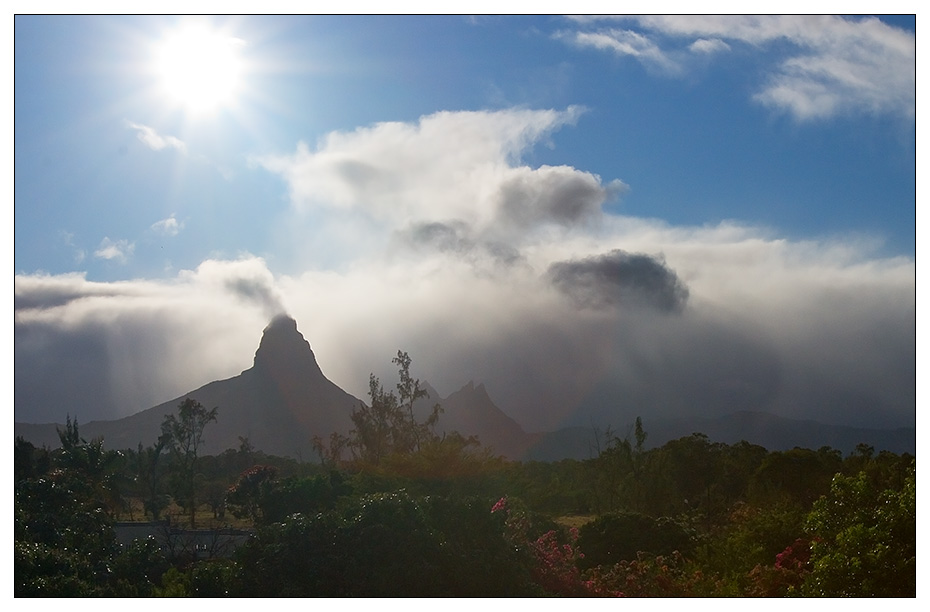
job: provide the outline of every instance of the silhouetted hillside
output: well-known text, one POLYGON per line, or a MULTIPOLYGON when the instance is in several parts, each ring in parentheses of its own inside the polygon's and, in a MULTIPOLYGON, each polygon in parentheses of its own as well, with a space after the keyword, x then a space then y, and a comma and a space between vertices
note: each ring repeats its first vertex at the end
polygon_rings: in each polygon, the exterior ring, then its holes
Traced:
MULTIPOLYGON (((80 423, 81 435, 88 439, 103 436, 107 448, 132 448, 151 445, 158 438, 165 415, 175 413, 178 404, 189 396, 208 408, 219 407, 218 420, 205 429, 203 453, 216 454, 239 446, 239 436, 248 437, 253 446, 269 454, 315 460, 311 445, 312 436, 328 437, 333 431, 347 434, 352 428, 351 411, 362 403, 326 378, 293 318, 280 314, 265 328, 251 368, 234 377, 211 383, 159 405, 123 419, 80 423)), ((916 453, 916 431, 913 427, 893 430, 860 429, 784 418, 762 412, 745 411, 713 419, 688 418, 651 421, 646 414, 643 418, 648 447, 662 446, 665 442, 697 432, 706 434, 712 441, 730 444, 745 440, 772 450, 785 450, 795 447, 816 449, 827 445, 849 454, 860 442, 897 453, 916 453)), ((429 395, 417 402, 416 409, 422 421, 436 402, 444 408, 436 429, 437 433, 456 431, 467 437, 474 435, 495 453, 512 459, 557 460, 567 458, 586 459, 597 455, 594 428, 567 428, 552 432, 527 432, 494 403, 483 384, 470 383, 443 399, 428 383, 423 386, 429 395)), ((14 424, 15 434, 41 446, 57 447, 59 443, 55 424, 14 424)), ((623 429, 614 431, 623 437, 623 429)))
MULTIPOLYGON (((645 445, 646 449, 660 447, 669 441, 702 432, 713 442, 733 444, 744 440, 763 447, 770 451, 787 450, 798 447, 816 450, 826 445, 849 455, 860 442, 870 445, 877 451, 885 450, 896 453, 916 454, 916 428, 904 428, 888 430, 857 428, 825 424, 813 421, 789 419, 763 412, 744 411, 712 419, 687 418, 650 421, 643 417, 643 424, 648 436, 645 445)), ((594 429, 575 427, 545 433, 525 455, 524 459, 550 461, 566 458, 587 459, 597 455, 594 429)), ((621 438, 627 435, 627 430, 623 429, 613 432, 621 438)), ((607 442, 601 439, 602 446, 607 442)))
MULTIPOLYGON (((229 379, 213 382, 159 405, 123 419, 80 423, 80 433, 87 439, 103 436, 107 448, 135 448, 139 443, 148 446, 157 440, 165 415, 176 412, 177 405, 186 398, 193 398, 208 408, 219 407, 218 419, 205 429, 203 454, 218 454, 229 448, 238 448, 240 436, 248 437, 253 446, 269 454, 313 459, 310 441, 314 435, 327 436, 335 430, 346 434, 351 428, 350 413, 361 402, 327 379, 319 367, 309 344, 298 330, 293 318, 282 315, 272 320, 265 329, 252 367, 229 379)), ((31 425, 16 423, 15 433, 37 444, 57 446, 59 441, 53 424, 31 425)))
POLYGON ((456 431, 466 437, 476 435, 481 444, 491 449, 494 454, 513 459, 520 459, 538 436, 526 433, 518 423, 503 412, 492 400, 483 384, 476 385, 471 381, 460 389, 443 399, 435 389, 427 383, 424 386, 428 395, 417 403, 418 416, 422 421, 427 415, 434 404, 439 403, 443 410, 436 428, 437 433, 456 431))

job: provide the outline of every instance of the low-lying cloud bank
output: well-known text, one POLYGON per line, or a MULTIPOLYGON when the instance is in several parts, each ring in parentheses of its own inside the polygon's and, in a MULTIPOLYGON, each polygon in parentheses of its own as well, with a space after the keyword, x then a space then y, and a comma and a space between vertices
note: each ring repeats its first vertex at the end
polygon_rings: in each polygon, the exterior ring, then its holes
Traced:
MULTIPOLYGON (((293 314, 328 376, 352 393, 363 398, 368 371, 393 381, 390 358, 399 347, 412 354, 415 374, 447 394, 471 379, 484 382, 498 403, 530 430, 550 429, 565 424, 624 423, 634 415, 721 414, 740 409, 768 410, 786 416, 868 426, 913 425, 915 410, 915 318, 914 263, 905 259, 862 259, 826 246, 763 239, 751 230, 727 227, 685 230, 635 223, 626 231, 652 232, 648 239, 665 257, 612 250, 581 255, 583 245, 527 255, 518 263, 501 265, 496 258, 476 262, 455 251, 404 251, 382 261, 359 263, 346 272, 321 271, 274 278, 263 260, 208 261, 168 282, 132 281, 102 285, 77 276, 16 276, 15 417, 17 421, 59 421, 68 413, 84 421, 125 416, 216 379, 232 376, 249 367, 263 327, 276 310, 293 314)), ((617 228, 616 244, 647 253, 635 236, 617 228)))
POLYGON ((281 232, 274 272, 265 259, 248 255, 234 261, 208 260, 172 279, 95 283, 80 275, 15 277, 15 420, 30 422, 64 421, 66 413, 85 421, 123 417, 249 367, 264 326, 279 311, 293 315, 326 375, 349 392, 364 398, 369 372, 393 382, 391 358, 399 348, 411 353, 414 374, 447 395, 470 380, 483 382, 496 402, 530 431, 550 430, 563 425, 624 424, 634 419, 682 414, 720 415, 744 408, 856 426, 913 426, 915 414, 915 264, 912 258, 880 258, 866 241, 787 241, 753 226, 728 223, 704 227, 671 227, 661 222, 607 214, 603 206, 623 194, 625 184, 567 166, 529 168, 522 160, 523 153, 578 117, 580 109, 437 113, 412 124, 389 123, 324 137, 314 147, 301 143, 293 154, 255 160, 258 166, 281 177, 290 187, 291 212, 281 232))

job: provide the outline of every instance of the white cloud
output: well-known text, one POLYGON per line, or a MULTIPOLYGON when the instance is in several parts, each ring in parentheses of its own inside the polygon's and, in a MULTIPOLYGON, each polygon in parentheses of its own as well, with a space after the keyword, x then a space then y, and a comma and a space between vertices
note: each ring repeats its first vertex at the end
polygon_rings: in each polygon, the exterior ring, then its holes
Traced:
MULTIPOLYGON (((327 135, 314 149, 302 144, 294 154, 259 160, 289 182, 293 212, 285 221, 296 240, 327 252, 342 247, 350 257, 337 269, 303 268, 275 275, 263 259, 210 260, 165 282, 90 283, 80 276, 16 276, 15 281, 16 420, 58 419, 78 405, 82 419, 111 418, 160 403, 217 378, 233 376, 249 366, 263 328, 273 314, 285 310, 295 317, 326 375, 354 395, 364 398, 369 372, 393 381, 390 359, 401 348, 413 357, 415 375, 447 395, 469 380, 484 382, 494 400, 530 431, 609 420, 621 427, 635 416, 714 415, 745 409, 854 425, 912 425, 915 396, 915 265, 912 258, 877 258, 868 243, 792 242, 748 226, 679 227, 604 213, 602 203, 621 192, 625 185, 567 166, 530 168, 521 157, 579 111, 517 111, 435 114, 413 124, 393 123, 327 135), (675 278, 683 285, 674 308, 650 307, 675 278), (553 283, 553 266, 578 278, 553 283), (580 290, 600 299, 578 300, 580 290), (59 378, 81 363, 69 381, 59 378)), ((106 240, 99 250, 115 257, 131 245, 106 240)))
MULTIPOLYGON (((418 235, 417 228, 431 224, 459 227, 456 231, 480 248, 484 255, 500 261, 504 244, 514 249, 537 234, 568 234, 589 229, 599 224, 603 204, 623 193, 627 186, 619 179, 603 180, 599 176, 567 166, 529 167, 522 159, 535 145, 546 144, 551 132, 576 121, 583 109, 571 107, 563 111, 514 109, 491 112, 439 112, 412 123, 383 123, 349 132, 333 132, 320 139, 315 148, 301 142, 293 154, 259 158, 251 161, 281 176, 288 183, 292 213, 277 229, 279 249, 290 251, 285 259, 319 265, 321 261, 341 266, 364 255, 378 256, 402 234, 408 238, 418 235)), ((288 272, 301 271, 300 264, 288 272)))
POLYGON ((440 214, 488 219, 493 214, 488 185, 495 186, 525 149, 564 124, 575 122, 581 109, 571 108, 565 111, 510 110, 497 112, 442 112, 423 117, 415 124, 392 122, 348 132, 333 132, 320 141, 314 151, 302 141, 293 155, 257 159, 265 168, 281 174, 289 183, 292 203, 299 209, 321 206, 345 209, 362 209, 380 219, 405 219, 411 215, 440 214))
POLYGON ((104 237, 94 255, 97 258, 116 261, 120 263, 126 263, 134 250, 135 244, 124 239, 113 241, 106 237, 104 237))
POLYGON ((152 406, 219 378, 231 377, 249 366, 263 328, 280 306, 276 289, 268 284, 271 275, 262 259, 248 257, 233 261, 206 260, 195 270, 183 271, 170 281, 133 280, 106 283, 89 281, 81 274, 54 275, 16 275, 14 282, 16 344, 15 373, 17 394, 15 418, 40 422, 59 421, 68 413, 85 421, 123 417, 152 406))
MULTIPOLYGON (((638 219, 608 216, 597 232, 571 235, 533 234, 519 247, 519 259, 508 263, 478 258, 467 240, 445 249, 435 242, 360 257, 344 270, 274 275, 262 259, 211 260, 166 282, 91 283, 78 276, 16 276, 17 421, 35 406, 64 406, 42 398, 61 383, 55 379, 77 355, 97 374, 69 393, 70 406, 81 406, 82 419, 105 418, 150 406, 216 379, 232 376, 249 366, 263 327, 274 313, 285 309, 295 317, 326 375, 358 397, 364 397, 368 372, 393 381, 390 357, 402 348, 413 356, 415 374, 447 394, 471 379, 485 383, 496 402, 530 430, 551 429, 567 423, 586 426, 594 419, 655 418, 673 413, 714 415, 740 409, 767 410, 787 416, 858 425, 895 426, 913 423, 915 363, 915 264, 909 258, 875 259, 864 245, 785 241, 746 226, 674 227, 638 219), (647 255, 676 274, 689 293, 680 312, 609 301, 582 308, 552 283, 547 271, 553 263, 603 256, 617 249, 647 255)), ((617 286, 622 290, 636 280, 631 277, 617 286)))
POLYGON ((609 29, 595 32, 577 32, 569 33, 561 32, 556 34, 556 38, 562 38, 580 47, 593 47, 600 50, 608 50, 620 55, 624 55, 633 57, 650 67, 658 68, 667 73, 675 74, 680 72, 680 66, 670 58, 649 38, 633 30, 609 29))
POLYGON ((154 128, 133 122, 127 121, 126 125, 137 132, 138 139, 151 149, 157 151, 167 148, 172 148, 183 153, 187 152, 186 144, 179 139, 173 136, 161 136, 154 128))
POLYGON ((158 221, 150 226, 150 229, 154 232, 168 236, 175 236, 184 228, 184 223, 177 220, 173 214, 168 217, 168 218, 158 221))
POLYGON ((689 47, 692 52, 707 55, 730 50, 731 48, 727 43, 717 38, 707 39, 702 38, 693 42, 689 47))
MULTIPOLYGON (((761 56, 760 71, 764 76, 764 84, 753 96, 754 100, 769 107, 787 112, 801 120, 825 118, 847 113, 877 113, 897 115, 911 120, 915 114, 916 82, 916 38, 914 34, 888 25, 875 18, 858 19, 819 15, 771 16, 694 16, 657 16, 616 18, 634 22, 647 33, 626 31, 625 39, 638 41, 634 49, 648 49, 650 54, 628 52, 644 62, 656 57, 670 57, 681 39, 696 39, 688 44, 691 51, 709 52, 740 42, 762 52, 779 54, 761 56), (787 43, 788 48, 776 47, 775 43, 787 43)), ((619 30, 599 28, 600 19, 580 22, 587 29, 574 33, 574 39, 608 40, 619 30)))
POLYGON ((384 123, 350 132, 331 132, 313 149, 301 142, 293 155, 256 159, 263 167, 282 176, 289 185, 290 197, 301 242, 306 242, 305 225, 315 232, 326 223, 325 235, 341 237, 330 242, 353 243, 353 248, 366 249, 389 240, 393 233, 422 222, 463 223, 476 238, 517 243, 536 231, 569 231, 597 220, 603 203, 626 189, 619 179, 604 183, 598 176, 566 166, 532 168, 521 163, 523 154, 558 128, 577 119, 582 110, 573 107, 563 111, 510 110, 494 112, 442 112, 427 116, 414 123, 384 123))

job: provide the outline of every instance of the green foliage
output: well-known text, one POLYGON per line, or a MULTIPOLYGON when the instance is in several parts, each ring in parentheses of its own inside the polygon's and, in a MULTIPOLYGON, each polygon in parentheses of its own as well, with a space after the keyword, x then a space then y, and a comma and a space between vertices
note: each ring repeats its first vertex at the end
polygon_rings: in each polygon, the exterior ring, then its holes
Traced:
POLYGON ((210 559, 205 561, 194 564, 191 569, 189 583, 190 595, 194 597, 216 598, 223 597, 230 597, 236 589, 236 581, 238 573, 238 567, 233 561, 226 559, 210 559))
POLYGON ((824 447, 816 451, 798 448, 783 452, 772 452, 766 456, 753 476, 750 495, 756 504, 773 503, 786 500, 795 502, 808 507, 829 489, 831 480, 842 468, 842 458, 838 450, 824 447))
POLYGON ((118 597, 148 597, 153 596, 162 576, 170 567, 155 539, 150 537, 143 540, 136 540, 122 549, 113 561, 108 579, 107 595, 118 597))
POLYGON ((31 443, 27 441, 20 436, 16 438, 14 448, 14 479, 15 483, 32 478, 37 478, 47 473, 51 466, 51 455, 47 449, 43 448, 37 448, 31 443))
POLYGON ((227 501, 234 515, 241 518, 250 518, 255 525, 267 524, 282 521, 288 516, 295 513, 310 515, 333 508, 338 499, 351 493, 352 489, 339 472, 333 471, 328 474, 311 477, 300 477, 294 476, 279 480, 274 479, 278 471, 270 466, 255 466, 242 474, 238 482, 230 488, 227 494, 227 501))
POLYGON ((432 430, 438 420, 441 409, 438 404, 434 406, 430 415, 423 423, 419 422, 414 413, 414 403, 427 394, 426 390, 420 387, 420 379, 413 379, 410 373, 411 359, 406 352, 399 351, 391 363, 398 365, 400 382, 396 384, 397 394, 393 391, 386 391, 378 378, 371 374, 369 380, 370 406, 363 404, 353 411, 351 417, 354 427, 348 440, 343 443, 338 436, 331 438, 328 453, 318 436, 314 441, 318 451, 324 458, 337 453, 345 444, 349 447, 355 459, 375 467, 390 455, 406 455, 419 451, 422 446, 436 437, 432 430))
POLYGON ((757 565, 769 564, 802 533, 806 511, 803 506, 786 502, 758 507, 743 503, 737 504, 731 512, 728 523, 722 528, 710 533, 704 537, 700 550, 700 558, 710 567, 723 574, 744 574, 757 565))
POLYGON ((162 582, 161 586, 154 589, 153 595, 157 597, 190 597, 191 593, 190 576, 176 568, 171 566, 162 577, 162 582))
POLYGON ((84 441, 71 417, 60 434, 62 449, 50 452, 18 439, 15 448, 14 592, 18 596, 519 596, 664 596, 911 595, 915 594, 915 459, 861 446, 846 459, 829 447, 771 453, 750 443, 719 444, 698 433, 647 451, 645 431, 639 419, 623 440, 609 433, 597 457, 586 461, 508 463, 455 432, 439 438, 430 429, 435 420, 415 421, 411 404, 423 391, 409 374, 410 358, 399 352, 400 384, 389 393, 374 379, 372 404, 387 410, 385 446, 373 456, 340 438, 324 466, 264 455, 242 437, 239 446, 214 457, 198 457, 199 436, 216 415, 191 400, 185 413, 166 418, 164 435, 151 447, 117 453, 104 450, 102 440, 84 441), (172 569, 153 539, 120 548, 111 527, 131 497, 155 518, 164 513, 170 490, 185 507, 209 499, 217 517, 228 507, 260 528, 257 536, 231 559, 193 561, 172 569), (339 443, 357 453, 353 462, 337 462, 339 443), (191 472, 196 496, 189 496, 191 472), (561 524, 581 525, 578 533, 561 524))
POLYGON ((505 465, 496 478, 488 494, 492 495, 498 491, 507 491, 511 496, 524 500, 526 505, 538 511, 554 516, 570 514, 589 514, 598 506, 594 492, 597 488, 594 483, 599 480, 593 472, 591 463, 567 459, 558 462, 550 463, 536 461, 505 465))
POLYGON ((14 554, 15 596, 73 597, 82 596, 149 596, 164 567, 164 559, 154 542, 139 542, 123 550, 116 542, 113 527, 109 489, 119 468, 116 464, 121 454, 102 450, 102 440, 87 442, 80 437, 77 423, 69 420, 65 430, 61 434, 63 449, 53 455, 54 465, 47 473, 17 481, 15 491, 14 554))
POLYGON ((503 536, 503 519, 489 512, 486 504, 476 500, 455 500, 412 497, 399 492, 362 497, 349 503, 340 511, 333 510, 310 516, 295 514, 278 523, 263 528, 255 539, 242 549, 238 558, 241 570, 238 595, 302 597, 317 596, 341 597, 434 596, 495 596, 535 594, 524 563, 503 536))
POLYGON ((188 398, 179 403, 177 415, 166 415, 162 425, 162 436, 166 447, 171 451, 173 471, 172 482, 175 500, 189 511, 191 528, 195 526, 195 513, 198 501, 197 473, 196 469, 199 449, 202 444, 204 431, 207 425, 217 419, 218 407, 208 410, 195 400, 188 398))
POLYGON ((256 465, 243 472, 236 483, 229 488, 226 495, 226 502, 235 517, 242 518, 249 518, 255 525, 263 520, 262 502, 272 484, 273 479, 277 476, 277 469, 272 466, 256 465))
POLYGON ((528 565, 532 580, 543 593, 552 596, 593 596, 601 593, 582 578, 578 565, 583 555, 577 547, 578 532, 576 528, 566 530, 528 509, 518 498, 502 497, 491 509, 492 514, 505 516, 505 537, 514 550, 523 554, 524 560, 528 565))
POLYGON ((829 494, 816 502, 807 520, 807 529, 816 536, 811 549, 811 570, 801 589, 802 595, 834 597, 914 597, 916 593, 916 478, 913 466, 900 489, 883 489, 864 472, 849 477, 838 475, 833 480, 829 494))
MULTIPOLYGON (((590 490, 593 509, 599 513, 612 511, 624 506, 636 508, 642 507, 643 485, 643 451, 640 443, 634 448, 628 437, 623 439, 615 437, 609 428, 605 434, 607 441, 607 446, 599 452, 597 457, 587 462, 591 485, 590 490)), ((600 444, 598 432, 595 432, 596 444, 600 444)), ((642 433, 642 440, 645 441, 645 433, 642 433)))
POLYGON ((610 565, 618 562, 636 560, 639 552, 646 552, 655 555, 666 555, 676 551, 687 553, 691 547, 691 537, 687 530, 672 519, 666 517, 655 519, 641 514, 629 512, 617 512, 602 516, 580 528, 578 544, 585 557, 579 561, 579 567, 585 569, 600 565, 610 565))
POLYGON ((94 566, 84 555, 64 549, 49 546, 42 543, 18 540, 14 541, 14 597, 78 597, 95 595, 96 590, 96 574, 94 566))
POLYGON ((164 476, 167 470, 167 462, 163 452, 167 443, 167 437, 161 436, 152 447, 143 447, 140 442, 137 451, 129 455, 129 463, 134 470, 135 492, 142 499, 144 513, 150 516, 152 521, 159 521, 162 514, 170 503, 170 497, 164 492, 163 485, 164 476))

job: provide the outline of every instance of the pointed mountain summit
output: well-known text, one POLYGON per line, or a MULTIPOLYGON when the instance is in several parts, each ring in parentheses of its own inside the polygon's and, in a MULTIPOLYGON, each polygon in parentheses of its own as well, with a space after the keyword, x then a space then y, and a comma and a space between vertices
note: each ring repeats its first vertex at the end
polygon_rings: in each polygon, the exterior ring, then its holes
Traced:
MULTIPOLYGON (((334 430, 346 435, 351 428, 351 413, 361 402, 325 377, 308 342, 298 330, 296 321, 288 315, 278 315, 265 328, 251 368, 232 378, 213 382, 157 406, 118 420, 80 423, 80 433, 87 439, 102 436, 108 449, 136 448, 140 443, 147 447, 158 439, 165 415, 176 413, 178 404, 186 398, 194 399, 208 409, 218 407, 218 418, 205 429, 203 454, 217 454, 239 446, 239 437, 247 437, 254 447, 270 454, 307 459, 313 458, 312 436, 328 437, 334 430)), ((36 443, 57 446, 59 441, 53 425, 34 425, 16 424, 17 433, 36 443)))
POLYGON ((456 431, 466 437, 476 435, 483 446, 489 447, 494 454, 513 459, 521 458, 538 436, 526 433, 518 423, 506 414, 494 403, 483 384, 476 386, 472 380, 464 386, 444 399, 440 395, 428 382, 422 385, 427 392, 427 396, 417 402, 415 408, 418 419, 424 420, 434 404, 439 403, 442 409, 436 429, 439 434, 456 431))
POLYGON ((265 371, 281 378, 290 376, 301 377, 309 377, 319 380, 325 379, 309 343, 298 330, 296 320, 288 315, 281 314, 274 317, 265 329, 253 361, 253 367, 265 371))

